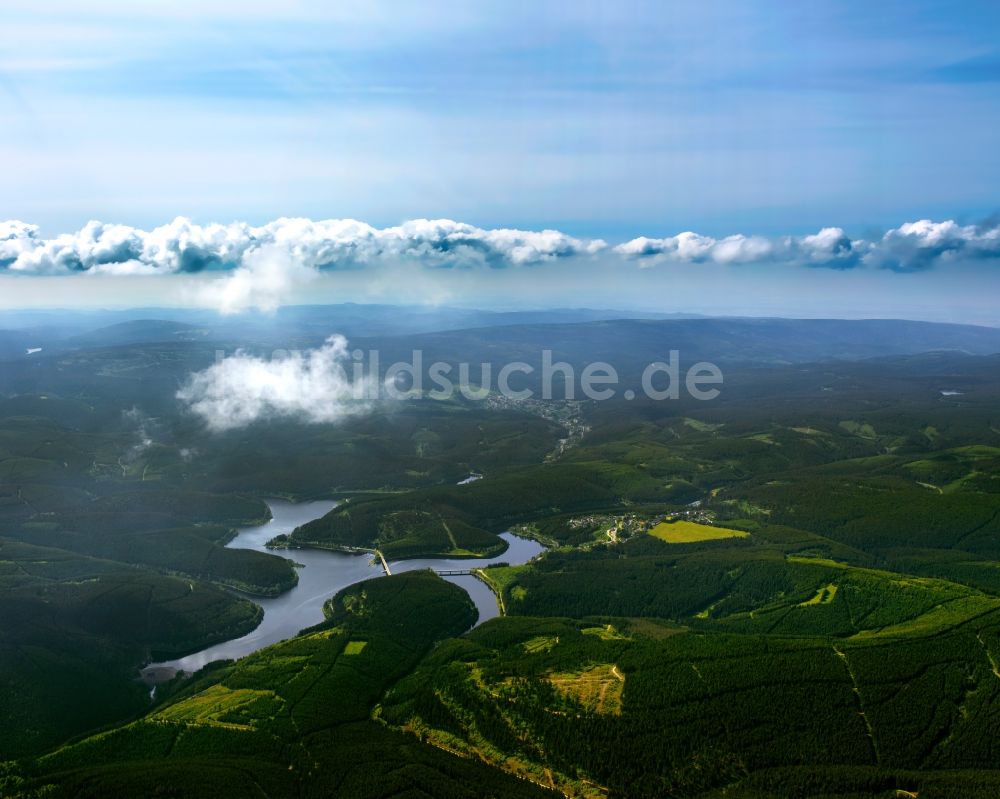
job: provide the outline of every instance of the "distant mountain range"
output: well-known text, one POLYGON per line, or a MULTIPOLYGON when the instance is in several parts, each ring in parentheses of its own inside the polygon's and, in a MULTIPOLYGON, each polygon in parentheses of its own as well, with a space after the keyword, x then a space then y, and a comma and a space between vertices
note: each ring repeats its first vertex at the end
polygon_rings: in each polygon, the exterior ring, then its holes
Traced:
POLYGON ((666 360, 673 349, 689 364, 700 359, 722 363, 799 363, 832 360, 854 360, 942 351, 979 355, 1000 354, 1000 329, 947 324, 890 320, 690 319, 684 320, 615 320, 567 324, 510 326, 414 335, 406 338, 375 341, 354 340, 352 344, 379 346, 384 361, 405 359, 414 348, 424 351, 424 360, 463 361, 495 361, 499 358, 537 363, 542 348, 552 350, 552 358, 576 364, 604 360, 620 368, 638 368, 653 361, 666 360))
POLYGON ((462 362, 509 360, 538 361, 542 349, 552 350, 553 358, 579 363, 602 360, 627 365, 666 359, 670 350, 679 350, 685 361, 708 360, 724 363, 795 363, 830 360, 854 360, 942 351, 983 355, 1000 353, 1000 328, 897 320, 860 320, 643 317, 615 310, 565 309, 505 313, 446 308, 340 305, 284 308, 274 315, 223 317, 204 311, 148 309, 88 313, 0 312, 0 358, 14 360, 64 351, 157 343, 210 344, 224 349, 303 348, 316 346, 333 333, 345 334, 355 346, 381 349, 384 359, 407 359, 413 349, 423 349, 426 359, 462 362))

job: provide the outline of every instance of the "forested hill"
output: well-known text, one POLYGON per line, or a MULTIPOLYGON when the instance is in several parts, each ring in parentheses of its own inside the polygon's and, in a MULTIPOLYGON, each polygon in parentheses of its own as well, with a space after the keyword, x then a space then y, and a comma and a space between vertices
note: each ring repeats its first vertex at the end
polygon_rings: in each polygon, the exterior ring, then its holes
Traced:
POLYGON ((466 593, 426 571, 363 582, 342 591, 329 604, 327 622, 241 661, 216 664, 191 681, 164 686, 170 696, 140 719, 73 742, 34 762, 0 763, 0 796, 27 799, 54 797, 160 796, 217 799, 221 797, 430 797, 528 799, 556 794, 441 748, 428 746, 371 718, 373 708, 393 681, 412 671, 437 641, 463 632, 476 616, 466 593))
POLYGON ((564 324, 532 324, 438 332, 381 341, 383 359, 421 348, 426 359, 475 361, 480 355, 484 361, 494 360, 496 352, 531 363, 538 360, 540 348, 550 349, 555 357, 575 364, 603 360, 625 367, 665 359, 670 350, 678 350, 688 363, 697 360, 772 364, 861 359, 922 353, 941 350, 987 355, 1000 352, 1000 328, 895 320, 861 320, 710 318, 699 319, 644 320, 630 319, 564 324))
POLYGON ((137 310, 131 318, 70 315, 62 325, 19 326, 20 319, 0 317, 0 359, 37 361, 56 353, 143 344, 202 349, 209 345, 221 348, 306 348, 320 345, 330 334, 344 334, 355 344, 398 360, 418 348, 435 360, 472 362, 516 358, 535 363, 542 348, 573 364, 601 360, 625 364, 662 360, 672 348, 695 360, 778 364, 905 355, 943 350, 982 355, 1000 353, 1000 328, 899 320, 865 320, 746 318, 647 318, 639 313, 553 310, 518 314, 502 314, 474 311, 459 313, 416 313, 413 309, 385 307, 361 324, 358 311, 345 305, 286 310, 279 320, 255 317, 224 318, 158 309, 137 310))

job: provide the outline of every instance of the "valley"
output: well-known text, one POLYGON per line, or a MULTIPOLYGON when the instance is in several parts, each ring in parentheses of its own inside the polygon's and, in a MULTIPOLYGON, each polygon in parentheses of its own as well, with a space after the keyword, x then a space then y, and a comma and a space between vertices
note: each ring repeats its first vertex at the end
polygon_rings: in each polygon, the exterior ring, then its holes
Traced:
POLYGON ((727 365, 725 391, 713 402, 612 399, 577 403, 579 440, 560 448, 566 428, 530 407, 420 398, 330 424, 302 424, 280 418, 210 435, 162 390, 198 362, 200 349, 176 342, 142 347, 80 349, 3 372, 0 427, 0 637, 2 789, 12 796, 103 796, 118 792, 207 796, 237 789, 269 796, 372 796, 417 790, 432 795, 479 796, 485 784, 495 796, 845 797, 855 795, 993 796, 1000 646, 1000 392, 996 356, 938 352, 870 359, 775 363, 768 355, 727 365), (154 697, 136 675, 148 664, 154 697))

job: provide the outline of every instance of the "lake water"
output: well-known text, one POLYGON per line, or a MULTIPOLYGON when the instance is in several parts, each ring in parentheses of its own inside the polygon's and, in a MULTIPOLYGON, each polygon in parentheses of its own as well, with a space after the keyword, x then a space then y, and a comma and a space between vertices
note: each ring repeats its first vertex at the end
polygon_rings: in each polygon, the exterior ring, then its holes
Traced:
MULTIPOLYGON (((251 598, 265 610, 261 624, 247 635, 218 644, 182 658, 148 665, 142 672, 147 683, 164 682, 179 671, 191 673, 214 661, 241 658, 269 645, 295 636, 302 630, 324 620, 323 607, 326 600, 343 588, 365 579, 385 575, 381 565, 374 565, 371 553, 355 554, 313 549, 294 549, 279 552, 303 567, 298 569, 299 581, 296 587, 275 598, 251 598)), ((266 543, 279 534, 292 532, 295 528, 326 514, 338 504, 332 501, 294 503, 278 500, 268 500, 273 519, 264 525, 241 529, 227 546, 267 552, 266 543)), ((502 535, 510 546, 501 556, 488 559, 420 559, 389 562, 390 570, 394 573, 426 568, 438 570, 466 570, 497 562, 523 564, 545 550, 536 542, 506 533, 502 535)), ((467 591, 479 610, 479 623, 499 615, 496 597, 486 585, 472 575, 444 576, 467 591)))

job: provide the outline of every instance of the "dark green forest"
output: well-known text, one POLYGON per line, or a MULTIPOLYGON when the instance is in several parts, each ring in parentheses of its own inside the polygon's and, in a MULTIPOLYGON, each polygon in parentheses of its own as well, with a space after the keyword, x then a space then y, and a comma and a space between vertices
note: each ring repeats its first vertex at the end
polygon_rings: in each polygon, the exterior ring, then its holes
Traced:
MULTIPOLYGON (((129 330, 155 339, 113 344, 100 334, 0 366, 0 797, 174 796, 735 797, 996 797, 1000 792, 1000 365, 987 332, 961 340, 967 352, 948 351, 962 328, 902 330, 868 346, 872 332, 804 324, 794 345, 774 343, 793 326, 733 322, 675 327, 693 349, 738 341, 725 360, 725 389, 717 400, 496 403, 422 398, 325 425, 273 419, 226 433, 210 433, 174 398, 180 380, 212 357, 204 341, 166 340, 146 326, 129 330), (505 531, 537 539, 548 551, 528 564, 485 568, 477 575, 497 593, 501 616, 476 627, 476 608, 463 590, 425 570, 368 580, 330 596, 326 622, 236 662, 218 662, 160 685, 152 697, 139 669, 250 632, 262 617, 254 598, 281 596, 297 584, 296 547, 378 549, 388 558, 503 556, 505 531), (226 547, 238 528, 265 521, 273 498, 340 500, 329 514, 296 530, 271 554, 226 547), (672 544, 650 531, 677 522, 732 534, 672 544)), ((574 365, 626 349, 625 366, 672 346, 666 322, 599 322, 582 325, 511 325, 494 331, 422 332, 420 345, 443 356, 517 357, 551 339, 574 365)), ((410 336, 377 338, 388 352, 416 345, 410 336)), ((316 335, 304 325, 297 344, 316 335)))

